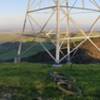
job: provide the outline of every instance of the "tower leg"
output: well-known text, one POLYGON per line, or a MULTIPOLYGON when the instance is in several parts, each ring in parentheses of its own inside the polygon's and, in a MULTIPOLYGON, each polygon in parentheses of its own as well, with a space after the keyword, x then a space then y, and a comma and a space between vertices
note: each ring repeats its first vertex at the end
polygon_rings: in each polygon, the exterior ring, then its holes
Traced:
POLYGON ((56 24, 57 22, 56 29, 56 63, 59 64, 60 58, 60 44, 59 46, 60 42, 59 40, 60 36, 60 4, 59 0, 57 0, 56 3, 56 24))
POLYGON ((70 24, 69 19, 70 21, 69 17, 70 17, 69 13, 69 9, 68 8, 69 4, 68 0, 67 0, 67 4, 66 2, 67 8, 67 15, 68 13, 67 18, 67 23, 68 27, 66 28, 68 28, 67 32, 68 30, 68 34, 67 47, 67 51, 68 55, 67 60, 67 64, 71 64, 70 51, 70 24))
POLYGON ((16 63, 20 63, 21 61, 21 57, 19 56, 21 56, 22 44, 23 43, 20 43, 18 48, 17 57, 16 57, 14 62, 16 63))

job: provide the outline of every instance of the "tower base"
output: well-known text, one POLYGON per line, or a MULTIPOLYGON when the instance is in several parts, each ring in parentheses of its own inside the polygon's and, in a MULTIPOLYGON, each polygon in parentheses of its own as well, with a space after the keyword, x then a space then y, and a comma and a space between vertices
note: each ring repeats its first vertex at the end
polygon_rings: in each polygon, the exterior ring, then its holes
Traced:
POLYGON ((60 64, 54 64, 52 65, 54 68, 58 68, 63 66, 60 64))

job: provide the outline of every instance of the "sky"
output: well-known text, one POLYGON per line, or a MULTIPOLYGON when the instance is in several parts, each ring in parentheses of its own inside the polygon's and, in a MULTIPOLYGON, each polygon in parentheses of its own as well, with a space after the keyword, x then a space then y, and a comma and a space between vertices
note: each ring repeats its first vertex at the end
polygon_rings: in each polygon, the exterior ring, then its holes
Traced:
MULTIPOLYGON (((5 32, 18 32, 22 31, 23 22, 25 17, 26 7, 27 9, 27 4, 28 0, 0 0, 0 33, 5 32)), ((87 19, 88 21, 89 17, 88 15, 87 19)), ((100 0, 98 0, 96 1, 100 1, 100 0)))
POLYGON ((27 0, 0 0, 0 32, 12 32, 16 30, 17 31, 21 31, 22 26, 24 17, 25 15, 25 11, 27 3, 27 0))

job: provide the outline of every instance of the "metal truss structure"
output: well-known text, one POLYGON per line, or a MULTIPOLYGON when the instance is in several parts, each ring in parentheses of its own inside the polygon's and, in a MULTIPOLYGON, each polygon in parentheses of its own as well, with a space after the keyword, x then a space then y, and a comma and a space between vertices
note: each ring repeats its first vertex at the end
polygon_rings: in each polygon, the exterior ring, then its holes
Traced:
MULTIPOLYGON (((61 63, 64 59, 67 59, 67 61, 66 61, 69 65, 71 62, 71 57, 77 52, 78 48, 88 40, 99 52, 100 50, 100 48, 96 45, 92 39, 92 38, 96 38, 100 37, 100 35, 98 35, 94 34, 96 25, 99 24, 100 26, 100 0, 28 0, 28 5, 25 17, 23 28, 23 35, 26 36, 33 37, 33 41, 35 38, 40 44, 43 48, 48 54, 55 62, 57 64, 61 63), (85 22, 83 22, 87 19, 84 18, 81 19, 81 16, 89 16, 90 13, 92 17, 92 15, 96 17, 90 20, 89 26, 87 29, 87 30, 82 27, 81 24, 77 23, 80 21, 83 23, 87 23, 85 22), (53 44, 55 49, 55 55, 51 53, 45 45, 44 42, 49 42, 53 44), (63 49, 66 48, 66 53, 63 53, 62 49, 63 49), (30 28, 29 29, 29 24, 32 27, 30 28), (76 41, 79 41, 77 44, 76 41), (82 21, 83 19, 85 20, 83 21, 82 21), (70 54, 73 53, 73 55, 70 54), (27 27, 28 24, 28 29, 27 27), (73 43, 73 47, 72 45, 73 43), (64 56, 61 56, 62 55, 64 56)), ((22 46, 23 46, 23 43, 20 43, 18 50, 18 57, 20 58, 22 46)), ((29 51, 31 47, 26 50, 26 51, 28 50, 29 51)), ((20 62, 20 59, 19 60, 20 62)))

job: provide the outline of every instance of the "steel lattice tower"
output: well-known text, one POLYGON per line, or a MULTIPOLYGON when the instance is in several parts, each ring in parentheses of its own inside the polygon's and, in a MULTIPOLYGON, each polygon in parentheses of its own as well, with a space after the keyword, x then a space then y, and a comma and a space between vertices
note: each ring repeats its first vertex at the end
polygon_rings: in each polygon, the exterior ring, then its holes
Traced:
MULTIPOLYGON (((71 53, 76 53, 76 52, 80 46, 88 40, 99 52, 100 50, 100 48, 95 44, 91 38, 95 38, 100 37, 100 35, 92 35, 96 24, 100 21, 100 2, 99 0, 50 0, 28 0, 28 6, 26 12, 23 28, 23 35, 28 35, 34 38, 45 39, 47 39, 47 37, 50 41, 55 47, 55 55, 53 55, 43 43, 44 42, 39 41, 40 44, 43 48, 55 62, 57 64, 61 63, 66 57, 67 59, 67 61, 66 62, 70 64, 71 62, 71 53), (86 32, 72 17, 72 13, 71 11, 74 11, 72 12, 78 14, 81 13, 92 13, 97 14, 96 18, 94 18, 88 30, 88 35, 86 32), (34 15, 31 14, 36 14, 37 12, 37 16, 41 16, 40 17, 40 19, 37 18, 38 20, 44 20, 44 23, 41 25, 39 26, 42 26, 37 28, 41 31, 36 32, 38 31, 35 30, 31 32, 33 33, 29 34, 28 32, 25 31, 27 30, 26 28, 27 22, 28 20, 31 25, 31 29, 32 28, 36 27, 32 23, 41 24, 41 22, 39 23, 34 19, 34 15), (79 36, 77 35, 71 36, 72 32, 71 33, 71 29, 72 31, 71 26, 73 22, 76 29, 77 27, 78 32, 80 32, 81 36, 79 34, 79 36), (52 27, 50 30, 47 28, 46 27, 53 16, 55 24, 54 25, 55 28, 52 32, 52 27), (81 42, 73 47, 72 49, 71 47, 71 43, 78 39, 82 41, 81 42), (49 17, 46 19, 42 19, 43 17, 43 13, 46 11, 50 12, 45 14, 49 14, 49 17), (61 56, 60 56, 62 52, 62 48, 66 48, 67 51, 65 55, 61 56), (93 6, 91 7, 90 7, 86 4, 87 2, 88 1, 89 4, 93 6), (35 2, 38 2, 35 8, 35 6, 34 6, 35 2), (62 27, 64 23, 64 28, 63 30, 62 27), (62 20, 60 19, 64 19, 64 21, 62 20), (64 18, 61 17, 63 16, 64 18), (32 19, 34 20, 29 20, 32 19), (53 34, 53 39, 52 37, 53 34), (64 33, 63 32, 64 29, 64 33), (75 12, 76 11, 78 12, 75 12), (43 35, 40 35, 41 34, 43 35)), ((18 54, 19 60, 20 62, 20 58, 21 52, 22 44, 21 42, 18 49, 18 54)))

